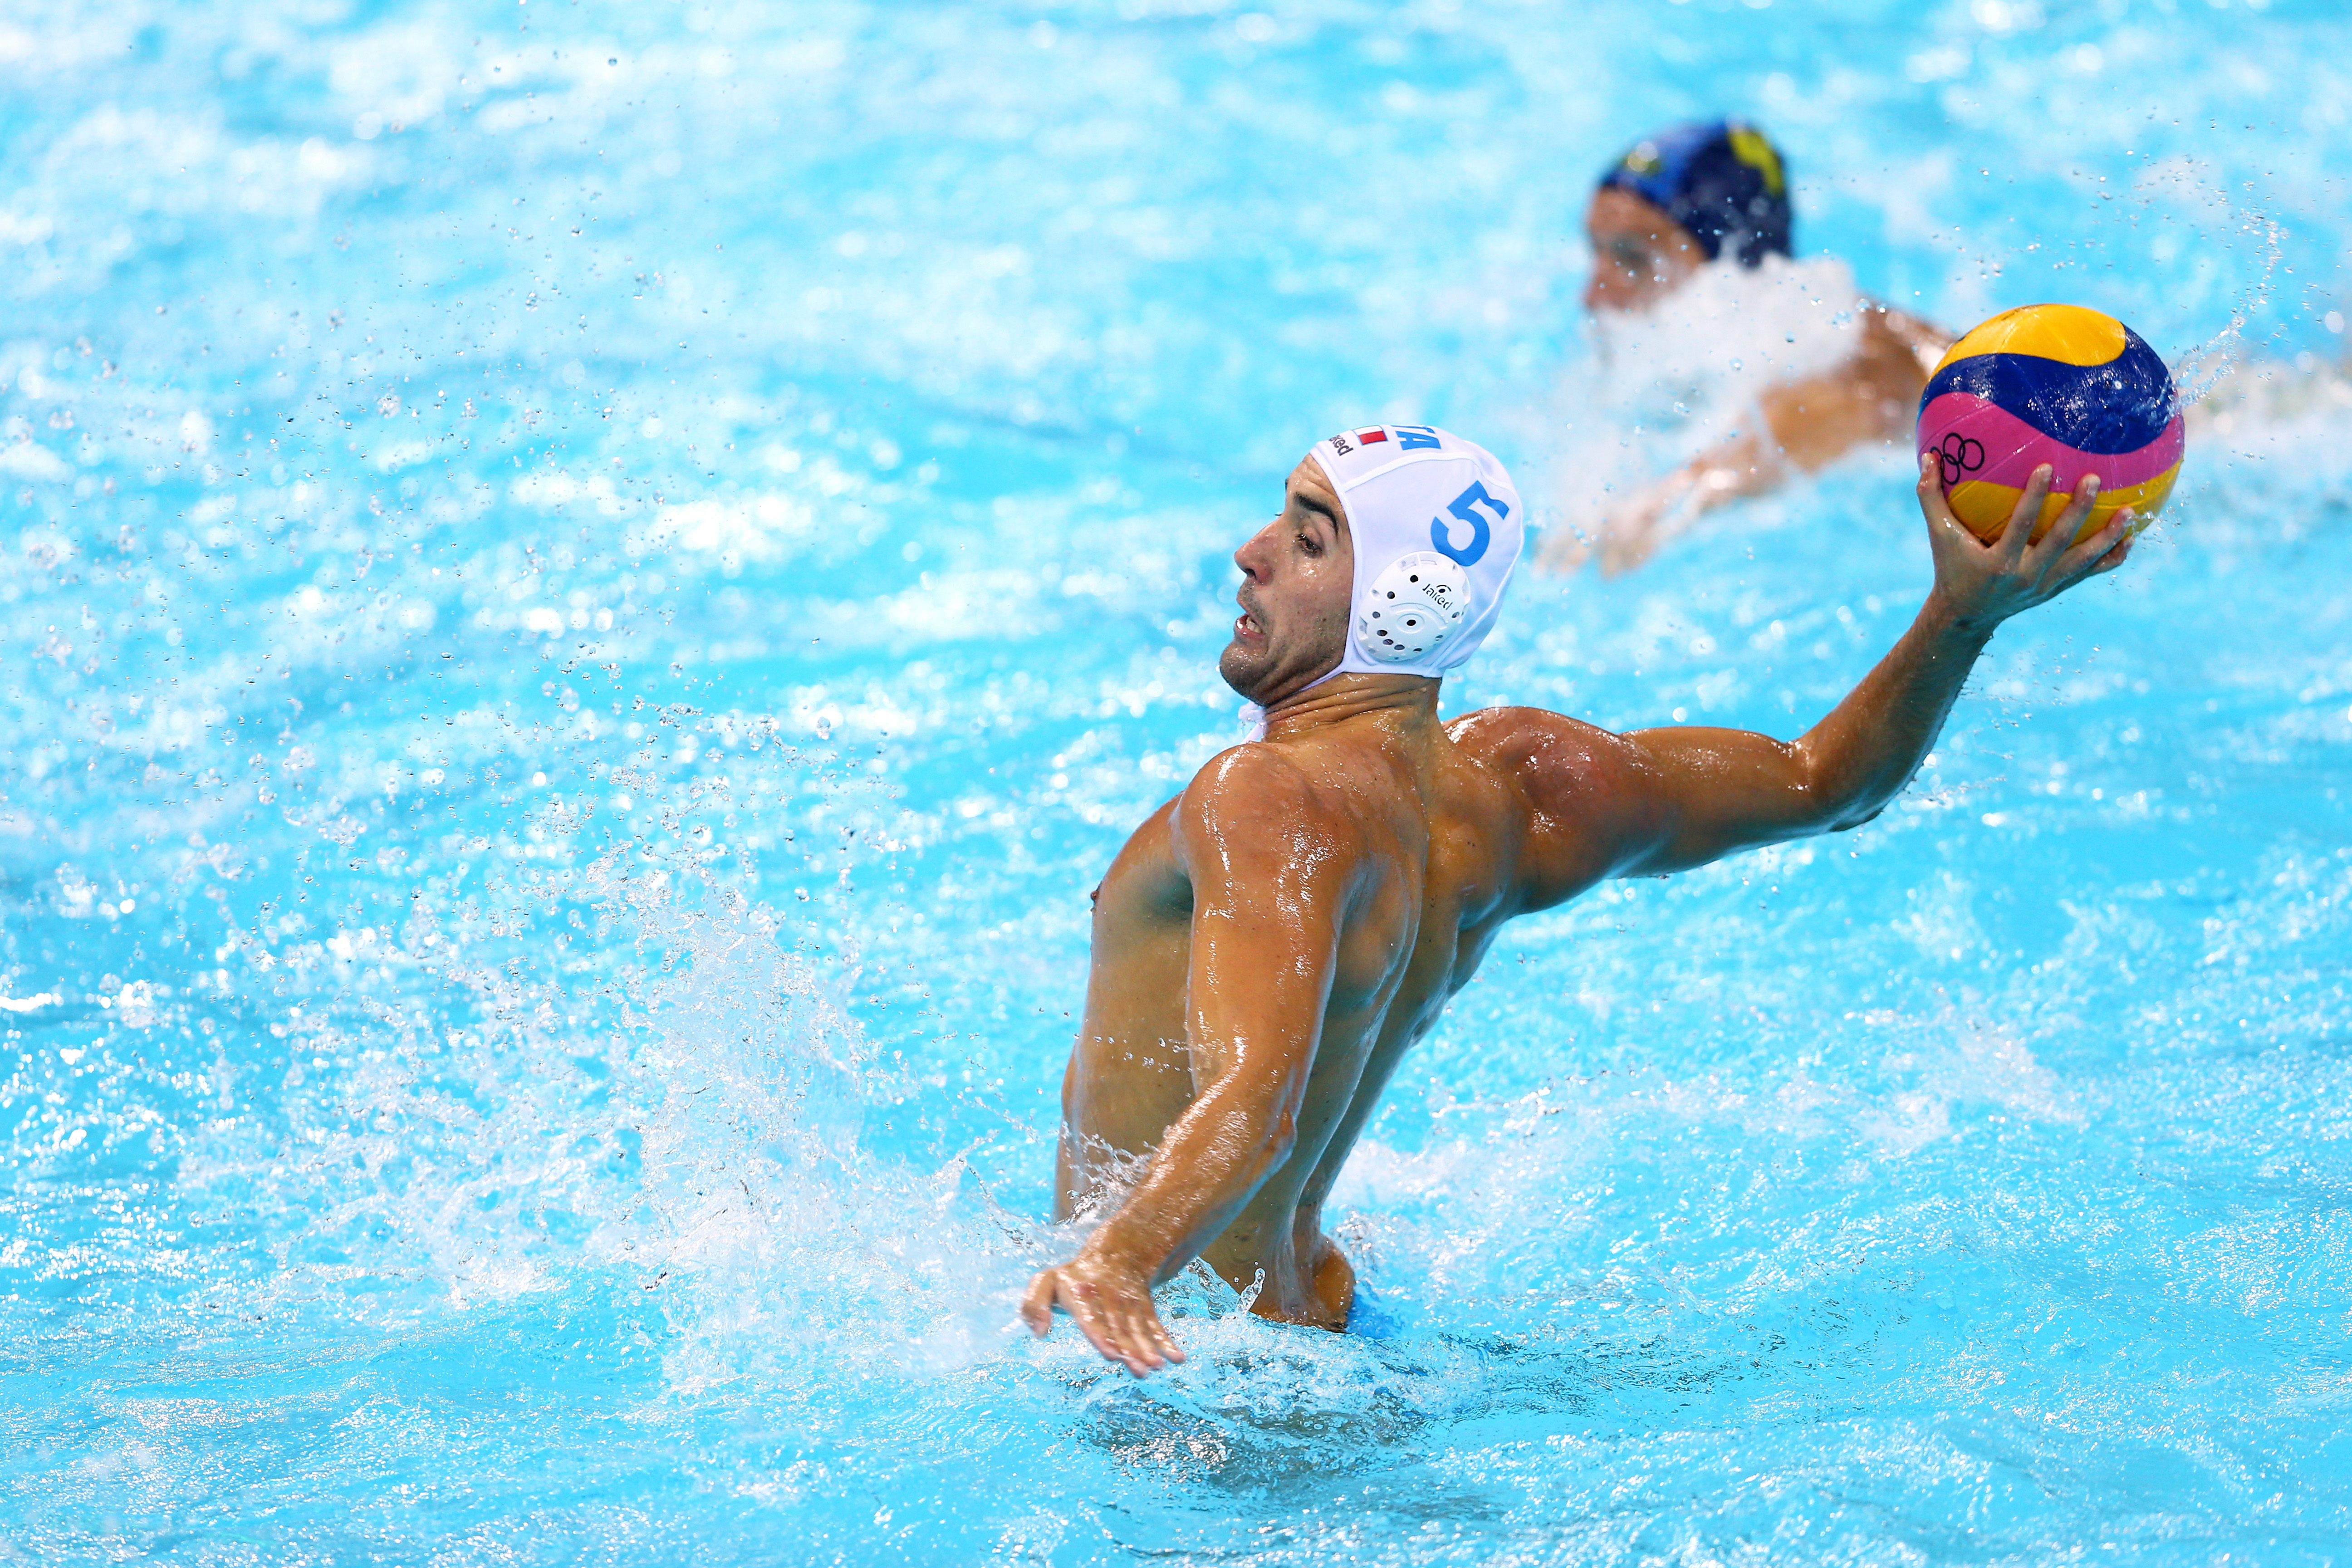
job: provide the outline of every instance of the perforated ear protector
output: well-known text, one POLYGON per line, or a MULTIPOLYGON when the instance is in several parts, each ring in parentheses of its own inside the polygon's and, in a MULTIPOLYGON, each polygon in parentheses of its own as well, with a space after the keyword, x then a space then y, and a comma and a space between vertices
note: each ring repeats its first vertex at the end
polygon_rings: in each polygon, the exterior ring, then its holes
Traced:
POLYGON ((1424 658, 1435 652, 1461 626, 1470 591, 1467 571, 1449 558, 1426 551, 1406 554, 1383 569, 1360 598, 1356 626, 1358 645, 1368 658, 1386 665, 1424 658))

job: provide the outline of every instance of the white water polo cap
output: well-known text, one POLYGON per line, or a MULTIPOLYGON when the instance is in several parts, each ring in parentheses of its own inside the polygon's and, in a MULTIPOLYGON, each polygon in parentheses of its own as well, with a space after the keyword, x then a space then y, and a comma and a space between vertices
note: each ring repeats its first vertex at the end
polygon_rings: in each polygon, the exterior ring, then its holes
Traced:
POLYGON ((1318 444, 1312 453, 1342 502, 1353 548, 1353 600, 1348 647, 1333 675, 1349 672, 1440 675, 1465 662, 1485 639, 1496 618, 1524 542, 1521 500, 1502 466, 1486 449, 1450 433, 1427 426, 1379 426, 1346 432, 1318 444))

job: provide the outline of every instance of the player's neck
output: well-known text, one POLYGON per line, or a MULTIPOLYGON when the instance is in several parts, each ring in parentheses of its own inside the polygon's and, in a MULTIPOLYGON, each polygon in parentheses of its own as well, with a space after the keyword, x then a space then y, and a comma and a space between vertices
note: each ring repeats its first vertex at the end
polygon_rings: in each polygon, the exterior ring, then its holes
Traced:
POLYGON ((1301 737, 1331 726, 1370 716, 1382 719, 1402 728, 1435 727, 1440 679, 1429 677, 1348 672, 1297 692, 1265 710, 1265 732, 1268 740, 1301 737))

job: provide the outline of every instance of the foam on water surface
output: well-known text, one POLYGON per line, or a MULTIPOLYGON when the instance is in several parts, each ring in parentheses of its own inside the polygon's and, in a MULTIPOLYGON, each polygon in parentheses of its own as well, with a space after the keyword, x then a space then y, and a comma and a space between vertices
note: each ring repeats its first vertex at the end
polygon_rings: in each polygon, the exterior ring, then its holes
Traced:
MULTIPOLYGON (((0 338, 0 1542, 39 1560, 1377 1562, 2334 1562, 2352 1549, 2346 1400, 2346 750, 2352 744, 2340 286, 2344 22, 2326 8, 1472 8, 361 6, 41 6, 0 22, 0 245, 9 310, 0 338), (1046 1222, 1058 1074, 1084 985, 1087 892, 1125 833, 1233 734, 1215 672, 1238 542, 1312 440, 1379 417, 1440 421, 1495 447, 1554 521, 1687 453, 1767 361, 1821 353, 1853 288, 1956 326, 2030 299, 2075 298, 2132 322, 2204 397, 2180 493, 2128 570, 2003 633, 1918 783, 1867 828, 1591 897, 1513 929, 1393 1089, 1334 1204, 1366 1291, 1349 1337, 1264 1324, 1197 1273, 1167 1292, 1187 1365, 1141 1384, 1011 1323, 1027 1274, 1074 1244, 1046 1222), (1582 199, 1629 134, 1716 110, 1754 114, 1791 157, 1803 265, 1701 287, 1720 331, 1660 328, 1602 363, 1576 312, 1582 199)), ((1611 725, 1704 720, 1792 732, 1836 699, 1906 623, 1927 578, 1901 452, 1723 514, 1623 581, 1532 577, 1448 702, 1536 701, 1611 725)))

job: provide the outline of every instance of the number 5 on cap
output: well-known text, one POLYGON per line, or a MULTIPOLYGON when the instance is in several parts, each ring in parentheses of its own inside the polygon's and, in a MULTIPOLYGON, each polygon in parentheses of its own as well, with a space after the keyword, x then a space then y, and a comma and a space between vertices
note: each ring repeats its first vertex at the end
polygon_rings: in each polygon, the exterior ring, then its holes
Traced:
POLYGON ((1473 533, 1466 548, 1457 549, 1452 544, 1449 525, 1444 518, 1433 518, 1431 529, 1432 544, 1436 551, 1466 568, 1480 561, 1489 547, 1491 531, 1488 521, 1475 509, 1481 504, 1491 510, 1497 523, 1508 518, 1509 507, 1488 494, 1482 482, 1475 481, 1447 505, 1449 513, 1469 525, 1473 533))

